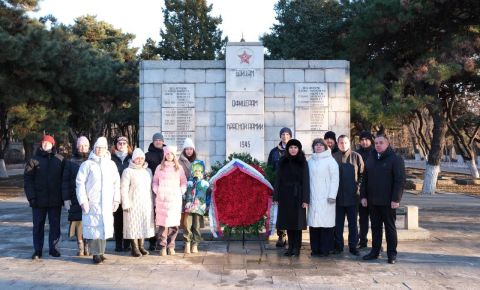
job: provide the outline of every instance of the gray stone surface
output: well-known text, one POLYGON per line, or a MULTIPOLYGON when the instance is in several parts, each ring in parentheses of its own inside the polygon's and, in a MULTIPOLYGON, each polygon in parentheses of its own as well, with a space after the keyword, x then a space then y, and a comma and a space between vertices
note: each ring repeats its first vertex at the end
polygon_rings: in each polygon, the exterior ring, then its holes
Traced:
POLYGON ((205 82, 206 77, 205 70, 203 69, 187 69, 185 72, 185 81, 188 83, 205 82))
POLYGON ((214 83, 225 82, 225 70, 223 69, 210 69, 206 71, 206 82, 209 83, 214 83))
POLYGON ((268 82, 274 83, 277 82, 283 82, 284 80, 284 76, 283 78, 284 72, 284 70, 282 69, 265 69, 265 80, 266 84, 268 82))
POLYGON ((461 195, 416 196, 405 193, 404 203, 417 205, 420 210, 420 225, 430 230, 433 238, 425 241, 400 241, 398 248, 398 262, 395 266, 387 264, 385 255, 372 262, 366 262, 347 253, 325 258, 313 258, 309 256, 308 241, 304 241, 302 253, 299 258, 287 258, 282 255, 283 251, 274 247, 274 242, 269 242, 262 255, 258 242, 248 241, 243 249, 241 242, 231 242, 229 253, 225 241, 207 241, 200 244, 200 254, 181 255, 181 242, 177 243, 177 256, 160 257, 155 253, 147 257, 133 258, 127 253, 114 253, 114 241, 107 242, 107 261, 102 265, 93 265, 90 257, 75 257, 76 243, 66 237, 67 228, 66 213, 62 215, 62 242, 60 248, 63 257, 53 258, 48 256, 48 249, 44 249, 43 259, 36 261, 29 260, 32 253, 31 236, 31 212, 24 197, 0 200, 0 285, 0 289, 184 289, 190 288, 221 289, 478 289, 480 262, 480 199, 461 195))

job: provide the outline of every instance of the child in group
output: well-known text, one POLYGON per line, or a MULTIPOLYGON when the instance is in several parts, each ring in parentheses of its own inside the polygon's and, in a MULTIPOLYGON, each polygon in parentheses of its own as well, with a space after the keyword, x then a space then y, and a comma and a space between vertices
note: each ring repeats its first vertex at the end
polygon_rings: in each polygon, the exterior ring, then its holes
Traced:
POLYGON ((200 219, 207 211, 209 204, 209 183, 204 179, 205 165, 203 161, 199 160, 195 160, 192 164, 191 172, 192 172, 191 176, 187 184, 187 191, 184 196, 184 207, 183 211, 188 214, 185 218, 185 226, 183 235, 184 245, 184 254, 198 253, 198 243, 202 240, 200 230, 200 219))
POLYGON ((174 146, 168 146, 164 147, 164 155, 161 164, 156 168, 152 184, 152 188, 155 195, 155 223, 158 228, 157 237, 157 243, 161 246, 160 256, 167 256, 167 250, 169 255, 175 255, 175 239, 178 233, 181 218, 182 206, 182 196, 186 190, 187 181, 183 170, 175 154, 178 149, 174 146))

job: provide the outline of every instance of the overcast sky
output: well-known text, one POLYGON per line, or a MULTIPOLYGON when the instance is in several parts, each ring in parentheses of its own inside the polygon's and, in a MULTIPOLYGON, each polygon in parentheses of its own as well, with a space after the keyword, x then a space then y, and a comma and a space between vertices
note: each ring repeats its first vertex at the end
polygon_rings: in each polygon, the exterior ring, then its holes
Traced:
MULTIPOLYGON (((86 14, 96 15, 98 20, 105 21, 122 30, 137 35, 132 46, 141 47, 149 37, 157 41, 159 40, 159 31, 163 24, 162 9, 164 0, 40 0, 40 10, 32 15, 38 17, 51 14, 57 18, 59 22, 66 24, 73 24, 73 19, 86 14)), ((211 15, 216 16, 221 15, 223 20, 221 28, 224 36, 228 36, 230 41, 240 41, 243 32, 246 41, 258 41, 261 35, 269 31, 275 20, 274 5, 278 0, 208 0, 209 4, 213 4, 213 10, 211 15)))

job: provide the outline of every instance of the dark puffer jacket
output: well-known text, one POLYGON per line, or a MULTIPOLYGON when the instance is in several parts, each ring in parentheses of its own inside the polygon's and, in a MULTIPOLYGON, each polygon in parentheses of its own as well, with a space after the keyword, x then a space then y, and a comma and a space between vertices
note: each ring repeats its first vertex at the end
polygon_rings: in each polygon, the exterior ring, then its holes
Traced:
POLYGON ((368 198, 368 205, 383 206, 390 206, 391 202, 400 202, 403 194, 405 179, 405 168, 403 158, 395 154, 395 153, 391 147, 388 147, 386 151, 378 156, 377 152, 374 150, 366 163, 361 188, 361 198, 368 198))
POLYGON ((124 170, 129 167, 129 161, 131 160, 132 156, 133 155, 129 154, 124 158, 123 163, 122 161, 115 153, 111 153, 111 159, 116 165, 118 169, 119 175, 121 177, 124 170))
POLYGON ((362 157, 364 163, 364 165, 374 150, 374 146, 372 145, 366 148, 360 147, 356 152, 360 154, 362 157))
POLYGON ((280 142, 277 146, 272 149, 269 154, 267 164, 272 167, 273 171, 276 171, 277 169, 279 160, 285 155, 285 149, 282 145, 282 142, 280 142))
POLYGON ((88 153, 83 155, 76 152, 73 157, 65 162, 65 167, 63 172, 62 191, 63 201, 69 200, 71 201, 71 205, 68 216, 68 221, 82 221, 82 211, 81 207, 78 202, 76 195, 76 177, 80 166, 84 161, 88 159, 88 153))
POLYGON ((38 148, 36 153, 26 164, 24 175, 24 188, 27 199, 32 207, 54 207, 63 205, 62 194, 62 175, 64 167, 64 159, 62 155, 56 154, 54 148, 50 153, 38 148))
POLYGON ((152 142, 149 146, 148 151, 146 154, 145 160, 148 164, 148 168, 150 168, 152 172, 153 173, 154 173, 158 165, 162 162, 164 154, 164 150, 163 149, 167 146, 164 144, 162 149, 161 149, 156 148, 152 142))

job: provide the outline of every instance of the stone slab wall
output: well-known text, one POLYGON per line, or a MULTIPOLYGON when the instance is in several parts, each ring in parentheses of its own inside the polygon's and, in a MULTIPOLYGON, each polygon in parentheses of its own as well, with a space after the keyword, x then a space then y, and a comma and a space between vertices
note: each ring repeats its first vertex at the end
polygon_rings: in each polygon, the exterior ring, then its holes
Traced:
MULTIPOLYGON (((208 166, 226 158, 225 138, 226 134, 225 125, 226 92, 225 85, 225 61, 142 61, 140 68, 140 147, 147 151, 153 134, 162 130, 162 109, 162 84, 193 84, 195 97, 195 133, 194 140, 199 158, 205 160, 208 166)), ((337 136, 341 134, 350 135, 350 85, 349 62, 340 60, 267 60, 264 65, 265 71, 265 102, 264 106, 265 114, 265 162, 271 149, 279 143, 279 130, 283 127, 290 127, 295 134, 295 83, 327 83, 328 87, 329 106, 328 113, 329 122, 328 129, 336 132, 337 136)), ((311 140, 301 140, 308 152, 311 140)), ((313 137, 323 137, 323 131, 318 131, 318 136, 312 131, 313 137)))

